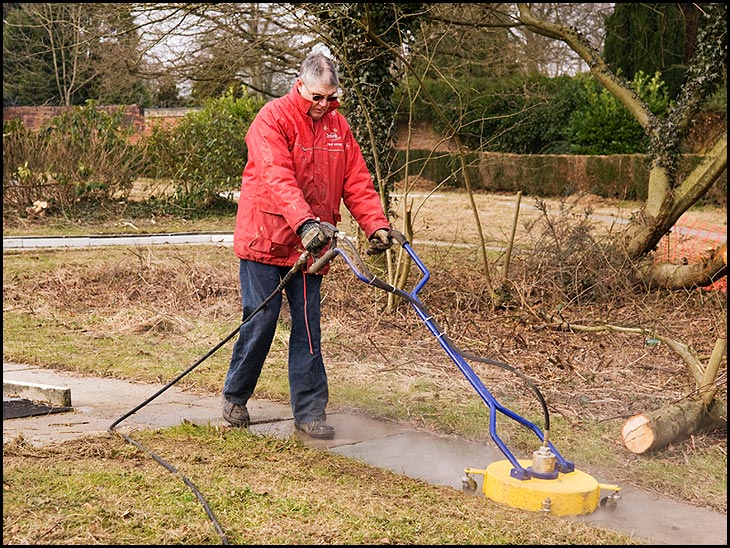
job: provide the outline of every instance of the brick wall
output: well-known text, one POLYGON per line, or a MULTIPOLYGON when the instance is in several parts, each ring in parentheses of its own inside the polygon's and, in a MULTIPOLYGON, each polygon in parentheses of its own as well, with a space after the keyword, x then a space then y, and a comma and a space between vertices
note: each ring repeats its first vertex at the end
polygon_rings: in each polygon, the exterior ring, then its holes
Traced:
MULTIPOLYGON (((157 124, 168 125, 174 124, 193 109, 183 108, 157 109, 143 109, 137 105, 133 105, 121 107, 116 105, 96 106, 98 110, 111 113, 117 112, 119 108, 124 108, 123 124, 127 127, 133 127, 136 138, 132 141, 136 141, 141 137, 149 134, 153 126, 157 124)), ((21 120, 26 128, 34 131, 39 129, 48 123, 55 117, 75 107, 48 106, 46 107, 3 107, 3 122, 14 120, 21 120)))

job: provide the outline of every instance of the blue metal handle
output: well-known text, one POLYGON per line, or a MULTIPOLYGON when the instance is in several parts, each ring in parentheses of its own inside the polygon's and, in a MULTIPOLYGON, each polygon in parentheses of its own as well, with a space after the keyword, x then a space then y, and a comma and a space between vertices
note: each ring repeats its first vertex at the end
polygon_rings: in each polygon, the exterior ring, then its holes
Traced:
MULTIPOLYGON (((439 343, 489 408, 489 431, 492 439, 514 467, 510 474, 516 479, 525 480, 533 476, 532 472, 521 465, 497 434, 496 425, 497 411, 532 430, 542 443, 546 440, 542 430, 535 424, 500 404, 488 390, 458 350, 451 345, 448 339, 421 302, 418 295, 430 278, 430 271, 420 259, 404 236, 396 230, 391 230, 391 235, 400 244, 422 273, 422 277, 410 293, 396 288, 373 275, 351 242, 345 237, 346 249, 339 245, 341 239, 333 238, 334 245, 330 250, 330 261, 337 254, 341 255, 352 271, 361 281, 400 296, 408 300, 417 314, 437 339, 439 343)), ((565 460, 549 441, 548 446, 556 457, 557 470, 564 473, 573 472, 574 464, 565 460)))

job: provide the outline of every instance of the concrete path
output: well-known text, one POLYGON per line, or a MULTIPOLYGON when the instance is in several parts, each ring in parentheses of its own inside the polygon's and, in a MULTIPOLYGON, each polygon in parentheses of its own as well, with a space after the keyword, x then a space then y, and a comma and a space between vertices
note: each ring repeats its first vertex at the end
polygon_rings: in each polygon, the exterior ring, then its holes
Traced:
MULTIPOLYGON (((105 434, 114 423, 117 431, 133 436, 133 430, 171 426, 187 421, 204 425, 223 425, 220 396, 186 393, 173 386, 153 398, 164 386, 128 382, 115 379, 88 377, 27 365, 3 363, 4 394, 12 383, 33 383, 70 390, 73 411, 40 416, 3 420, 3 444, 21 435, 31 444, 40 445, 96 434, 105 434), (149 403, 131 412, 150 399, 149 403)), ((413 430, 397 423, 380 421, 352 414, 330 414, 329 420, 337 429, 337 436, 331 441, 313 440, 295 431, 289 405, 262 401, 251 401, 248 406, 254 423, 251 430, 267 435, 281 437, 298 436, 306 445, 329 451, 437 485, 448 486, 460 490, 465 467, 483 469, 490 463, 505 458, 497 448, 460 439, 413 430)), ((621 485, 622 499, 615 510, 598 509, 589 515, 567 518, 631 535, 650 544, 685 545, 727 545, 727 515, 677 502, 621 485)), ((475 496, 483 496, 480 476, 476 475, 478 486, 475 496)), ((615 483, 611 478, 595 477, 599 483, 615 483)))

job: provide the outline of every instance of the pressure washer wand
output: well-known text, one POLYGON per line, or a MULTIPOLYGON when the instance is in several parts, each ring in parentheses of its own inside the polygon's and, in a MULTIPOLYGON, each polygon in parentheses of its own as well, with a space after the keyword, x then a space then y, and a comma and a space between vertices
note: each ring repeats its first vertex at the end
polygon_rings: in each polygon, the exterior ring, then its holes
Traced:
MULTIPOLYGON (((498 411, 533 431, 541 441, 543 445, 534 453, 539 456, 544 469, 554 469, 556 461, 561 472, 570 472, 574 467, 573 463, 566 461, 549 440, 550 422, 548 406, 538 387, 525 375, 515 368, 503 362, 475 355, 460 349, 449 338, 417 296, 430 277, 430 273, 412 248, 404 235, 395 229, 391 229, 390 236, 397 241, 415 263, 422 275, 421 279, 411 292, 404 291, 382 280, 372 273, 352 242, 344 236, 341 247, 335 235, 332 239, 333 245, 321 260, 333 258, 335 254, 340 254, 353 272, 360 280, 374 287, 396 295, 408 301, 461 371, 476 390, 490 409, 490 434, 492 438, 514 467, 513 476, 518 479, 528 479, 533 474, 524 468, 499 437, 496 430, 496 415, 498 411), (467 359, 500 367, 517 375, 531 388, 542 405, 545 422, 545 427, 543 431, 535 424, 500 404, 489 391, 466 361, 467 359)), ((534 470, 535 474, 547 475, 540 471, 534 470)))

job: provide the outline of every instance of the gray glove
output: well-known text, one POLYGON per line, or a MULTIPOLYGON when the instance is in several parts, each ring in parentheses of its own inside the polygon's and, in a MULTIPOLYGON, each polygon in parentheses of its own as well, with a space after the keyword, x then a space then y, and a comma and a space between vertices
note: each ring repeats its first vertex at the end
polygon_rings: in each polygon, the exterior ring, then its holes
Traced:
POLYGON ((325 233, 322 229, 319 222, 314 220, 308 220, 302 225, 298 231, 301 238, 302 244, 307 251, 314 255, 318 254, 327 244, 330 238, 325 233))
POLYGON ((392 246, 392 239, 390 235, 390 230, 386 228, 381 228, 371 235, 369 239, 370 248, 367 252, 368 255, 379 254, 384 252, 392 246))

